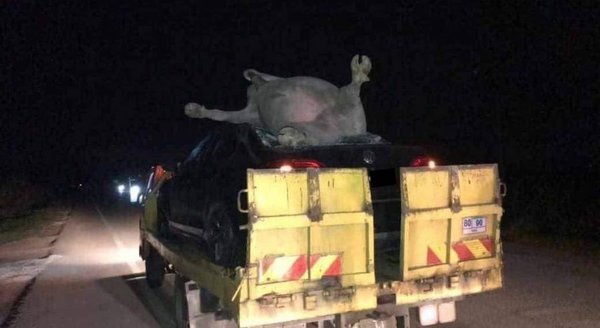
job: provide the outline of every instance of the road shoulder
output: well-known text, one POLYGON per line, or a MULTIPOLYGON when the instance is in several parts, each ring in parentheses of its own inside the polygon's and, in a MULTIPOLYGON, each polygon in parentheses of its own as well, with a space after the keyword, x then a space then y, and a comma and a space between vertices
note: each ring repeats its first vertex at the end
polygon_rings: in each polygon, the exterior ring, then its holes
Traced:
POLYGON ((8 327, 17 314, 19 306, 34 283, 37 276, 54 258, 53 248, 70 216, 70 209, 58 208, 47 208, 37 212, 36 215, 44 215, 43 224, 35 224, 29 231, 25 231, 19 239, 0 244, 0 327, 8 327))

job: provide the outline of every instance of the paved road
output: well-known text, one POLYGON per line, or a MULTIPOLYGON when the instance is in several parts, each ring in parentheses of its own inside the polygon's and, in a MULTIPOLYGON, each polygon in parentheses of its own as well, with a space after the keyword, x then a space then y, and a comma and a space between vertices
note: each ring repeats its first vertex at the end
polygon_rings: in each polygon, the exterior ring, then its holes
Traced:
MULTIPOLYGON (((170 281, 160 290, 152 291, 147 288, 143 279, 143 264, 139 259, 137 253, 138 240, 137 221, 139 213, 134 209, 124 207, 108 210, 91 205, 76 209, 56 245, 54 253, 56 257, 39 276, 20 308, 20 312, 12 327, 173 327, 170 281)), ((560 255, 547 251, 509 244, 505 246, 505 288, 500 291, 470 297, 458 303, 458 321, 443 327, 600 327, 600 268, 595 261, 586 261, 585 257, 560 255)))
POLYGON ((522 245, 505 244, 505 254, 504 258, 505 276, 504 286, 502 290, 470 297, 461 302, 457 303, 458 321, 446 327, 586 327, 600 328, 600 268, 598 259, 588 258, 580 254, 571 254, 559 253, 522 245))
POLYGON ((146 286, 143 277, 144 267, 138 256, 138 211, 124 205, 112 210, 102 209, 92 204, 75 209, 55 246, 54 259, 37 278, 33 286, 20 307, 17 319, 12 323, 11 327, 172 327, 169 316, 173 310, 169 303, 161 303, 169 297, 161 297, 162 291, 150 291, 146 286), (155 318, 149 308, 159 309, 163 315, 155 318))

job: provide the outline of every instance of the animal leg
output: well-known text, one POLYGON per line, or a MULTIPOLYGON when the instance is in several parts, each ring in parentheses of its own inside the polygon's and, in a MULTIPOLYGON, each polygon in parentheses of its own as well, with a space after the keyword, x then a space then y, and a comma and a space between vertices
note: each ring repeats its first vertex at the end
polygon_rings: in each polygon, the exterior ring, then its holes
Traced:
POLYGON ((371 61, 368 57, 364 55, 360 57, 361 61, 359 63, 359 55, 355 55, 352 60, 351 63, 352 78, 353 82, 359 85, 370 80, 368 75, 372 67, 371 61))
POLYGON ((258 112, 252 105, 238 111, 225 111, 217 109, 208 109, 204 106, 196 103, 188 103, 185 107, 185 114, 190 117, 195 118, 205 118, 220 121, 224 121, 234 123, 249 123, 257 126, 261 126, 258 112))

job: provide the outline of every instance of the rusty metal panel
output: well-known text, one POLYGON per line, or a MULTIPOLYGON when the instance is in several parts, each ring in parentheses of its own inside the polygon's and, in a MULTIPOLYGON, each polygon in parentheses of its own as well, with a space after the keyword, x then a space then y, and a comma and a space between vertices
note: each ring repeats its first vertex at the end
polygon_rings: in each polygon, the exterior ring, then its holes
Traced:
POLYGON ((484 165, 443 166, 432 169, 428 168, 400 168, 400 174, 402 211, 401 226, 401 252, 400 256, 401 268, 400 276, 402 281, 408 281, 455 274, 461 272, 501 267, 501 249, 499 228, 502 212, 499 190, 500 186, 496 165, 484 165))
POLYGON ((335 170, 319 172, 318 177, 320 196, 321 209, 322 213, 362 212, 366 207, 366 203, 369 198, 366 197, 364 178, 364 174, 363 170, 351 169, 335 169, 335 170))
MULTIPOLYGON (((368 224, 362 223, 325 226, 316 226, 311 229, 310 241, 312 254, 332 254, 336 253, 341 254, 341 274, 368 273, 369 257, 369 251, 365 246, 369 242, 368 229, 368 224)), ((310 279, 320 279, 322 276, 317 276, 310 279)))
POLYGON ((496 197, 497 183, 496 166, 468 166, 458 170, 458 185, 460 189, 460 201, 461 205, 466 205, 489 204, 494 203, 496 197))
POLYGON ((426 171, 421 169, 408 171, 404 170, 403 174, 402 189, 410 188, 410 192, 404 190, 402 202, 404 206, 413 210, 426 209, 441 208, 449 206, 450 202, 449 185, 450 187, 450 175, 448 171, 443 169, 438 168, 426 171))
POLYGON ((308 175, 306 171, 302 172, 297 172, 281 173, 278 169, 276 174, 253 174, 252 177, 253 188, 248 192, 252 194, 252 209, 255 215, 262 217, 293 215, 298 215, 307 213, 309 207, 308 196, 308 175))
MULTIPOLYGON (((367 173, 365 169, 300 169, 290 172, 282 172, 277 169, 263 170, 248 170, 248 202, 249 206, 248 243, 248 298, 254 300, 261 299, 273 293, 283 295, 322 288, 332 282, 340 288, 374 285, 374 254, 373 221, 367 173)), ((377 300, 363 300, 358 303, 370 306, 377 300)))
POLYGON ((377 293, 378 289, 376 285, 360 286, 354 288, 344 288, 316 289, 282 295, 272 295, 259 301, 253 300, 244 301, 239 304, 239 318, 238 322, 240 327, 259 327, 292 321, 312 319, 335 314, 373 309, 377 308, 377 293))

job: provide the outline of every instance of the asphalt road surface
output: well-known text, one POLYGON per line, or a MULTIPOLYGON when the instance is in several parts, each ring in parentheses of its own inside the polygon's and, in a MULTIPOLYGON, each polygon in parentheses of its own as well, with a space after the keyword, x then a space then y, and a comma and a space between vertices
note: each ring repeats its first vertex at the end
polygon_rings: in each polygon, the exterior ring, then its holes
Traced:
MULTIPOLYGON (((168 278, 166 284, 159 290, 151 290, 145 285, 143 264, 138 257, 138 219, 141 211, 122 205, 110 208, 89 204, 75 209, 56 245, 53 260, 37 278, 18 310, 18 315, 9 327, 172 327, 174 323, 174 311, 172 303, 172 277, 168 278)), ((576 254, 559 254, 546 250, 507 243, 505 247, 505 289, 470 297, 457 303, 457 322, 439 327, 600 327, 600 268, 595 260, 576 254)))

